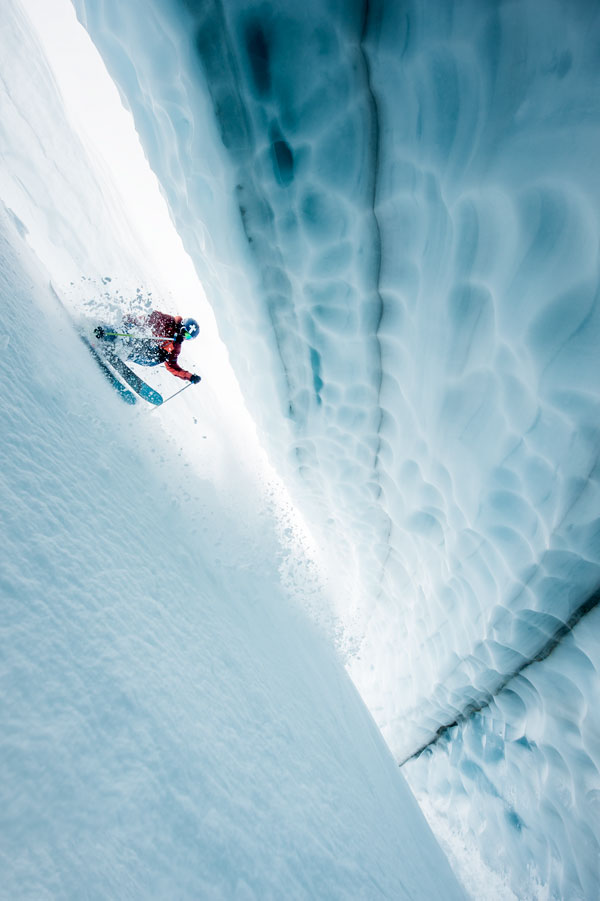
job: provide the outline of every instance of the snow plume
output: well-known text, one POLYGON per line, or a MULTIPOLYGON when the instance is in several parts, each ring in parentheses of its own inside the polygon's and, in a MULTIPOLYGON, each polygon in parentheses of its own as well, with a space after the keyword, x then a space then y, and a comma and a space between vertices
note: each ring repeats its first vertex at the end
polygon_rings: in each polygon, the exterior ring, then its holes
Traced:
POLYGON ((600 146, 599 11, 597 4, 553 0, 343 3, 335 0, 258 4, 249 0, 151 3, 75 0, 76 7, 124 95, 181 235, 201 274, 248 401, 269 446, 331 558, 352 655, 348 667, 399 761, 414 758, 406 769, 418 790, 440 800, 451 833, 460 833, 519 893, 591 898, 598 885, 597 801, 599 785, 596 618, 600 573, 598 449, 600 304, 598 300, 600 185, 595 149, 600 146))

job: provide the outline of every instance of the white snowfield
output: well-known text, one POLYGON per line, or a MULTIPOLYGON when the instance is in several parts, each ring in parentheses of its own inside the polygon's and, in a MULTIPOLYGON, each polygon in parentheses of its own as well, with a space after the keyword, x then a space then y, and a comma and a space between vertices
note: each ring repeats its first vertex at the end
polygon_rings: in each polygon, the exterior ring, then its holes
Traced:
POLYGON ((399 761, 420 755, 405 769, 441 828, 466 844, 465 859, 477 851, 522 896, 593 898, 600 892, 600 740, 598 604, 600 585, 600 318, 599 287, 600 7, 549 0, 345 4, 333 0, 279 1, 266 8, 250 0, 207 3, 74 0, 75 6, 120 87, 180 233, 201 275, 250 407, 275 458, 332 559, 350 650, 348 668, 399 761))
MULTIPOLYGON (((599 287, 600 6, 555 0, 445 0, 351 4, 330 0, 226 0, 72 0, 128 106, 185 248, 194 260, 260 436, 316 536, 343 629, 347 668, 472 898, 596 899, 600 891, 600 333, 599 287)), ((15 648, 5 671, 31 705, 10 707, 16 746, 40 755, 11 780, 11 885, 44 871, 29 894, 78 896, 82 873, 97 875, 98 896, 156 896, 429 898, 458 891, 385 753, 333 660, 279 585, 282 551, 254 481, 235 469, 252 432, 239 408, 219 427, 228 407, 215 388, 214 330, 202 348, 204 391, 187 404, 211 441, 168 406, 159 415, 181 434, 182 458, 168 444, 150 459, 142 447, 162 441, 149 420, 117 407, 83 353, 81 386, 31 393, 66 407, 87 461, 70 449, 68 462, 84 487, 47 491, 60 512, 50 526, 31 500, 21 514, 36 526, 31 577, 15 571, 15 600, 28 591, 49 601, 28 605, 6 632, 15 648), (182 562, 178 598, 163 600, 173 577, 155 564, 166 551, 182 562), (185 505, 174 501, 183 458, 207 480, 187 488, 185 505), (35 656, 18 651, 32 634, 56 679, 41 683, 35 656), (68 580, 83 591, 65 595, 72 615, 61 617, 55 591, 68 580), (84 531, 61 527, 68 496, 84 531), (80 850, 69 844, 81 805, 80 850), (197 530, 178 545, 181 520, 197 530), (98 413, 98 391, 111 411, 98 413)), ((124 212, 69 131, 38 46, 27 46, 21 4, 44 30, 43 0, 6 0, 3 10, 2 162, 0 192, 56 280, 62 271, 115 276, 124 295, 138 283, 130 262, 141 257, 124 212)), ((31 490, 13 474, 13 460, 38 459, 45 413, 37 409, 6 456, 6 477, 22 500, 31 490)), ((29 292, 12 262, 6 279, 27 303, 47 302, 50 326, 77 356, 44 291, 29 292)), ((30 533, 21 524, 4 547, 17 562, 30 533)), ((37 464, 64 482, 59 449, 37 464)), ((61 386, 69 367, 43 375, 61 386)), ((147 287, 155 276, 151 265, 139 273, 147 287)), ((61 444, 53 425, 46 448, 61 444)), ((301 596, 304 568, 293 586, 301 596)))

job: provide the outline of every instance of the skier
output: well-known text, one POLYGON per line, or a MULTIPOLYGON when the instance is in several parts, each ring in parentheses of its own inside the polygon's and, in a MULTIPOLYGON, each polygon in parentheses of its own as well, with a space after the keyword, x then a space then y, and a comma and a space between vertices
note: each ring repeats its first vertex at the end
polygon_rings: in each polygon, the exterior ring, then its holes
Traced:
MULTIPOLYGON (((201 377, 182 368, 177 361, 183 341, 195 338, 199 332, 199 324, 192 318, 183 319, 179 316, 173 316, 158 311, 154 311, 141 321, 131 317, 124 321, 124 326, 127 331, 133 330, 143 330, 151 334, 132 335, 128 336, 126 359, 141 365, 154 366, 163 363, 166 369, 175 376, 195 384, 201 381, 201 377)), ((99 326, 93 331, 97 338, 113 342, 120 335, 106 326, 99 326)))

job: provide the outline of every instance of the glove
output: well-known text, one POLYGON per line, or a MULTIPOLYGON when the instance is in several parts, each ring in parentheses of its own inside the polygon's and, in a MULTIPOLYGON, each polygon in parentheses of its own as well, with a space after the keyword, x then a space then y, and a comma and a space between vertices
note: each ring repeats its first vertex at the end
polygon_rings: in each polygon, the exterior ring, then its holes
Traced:
POLYGON ((196 384, 200 382, 201 381, 201 377, 200 376, 196 374, 192 374, 190 380, 191 384, 196 384))
POLYGON ((97 326, 94 330, 94 334, 98 339, 102 339, 104 336, 104 331, 103 327, 99 326, 97 326))

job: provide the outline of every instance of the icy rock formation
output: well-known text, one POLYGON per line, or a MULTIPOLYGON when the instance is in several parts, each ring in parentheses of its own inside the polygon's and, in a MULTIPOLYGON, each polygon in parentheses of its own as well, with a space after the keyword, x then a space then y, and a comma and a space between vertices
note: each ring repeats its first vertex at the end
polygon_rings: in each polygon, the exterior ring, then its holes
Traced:
POLYGON ((523 2, 347 3, 324 0, 263 5, 245 0, 142 4, 75 0, 75 4, 132 109, 142 140, 171 204, 174 219, 205 280, 244 390, 279 464, 302 478, 297 496, 343 560, 338 576, 360 649, 348 666, 400 761, 435 746, 434 760, 467 754, 480 720, 490 728, 482 761, 450 769, 448 789, 493 798, 506 847, 525 847, 508 865, 518 886, 533 860, 554 891, 589 891, 600 846, 593 827, 599 768, 598 721, 583 673, 598 674, 591 655, 569 677, 582 705, 547 739, 573 781, 580 765, 590 778, 576 803, 556 807, 556 785, 538 786, 555 817, 539 818, 529 772, 538 766, 531 724, 553 706, 552 679, 535 691, 518 691, 530 666, 542 667, 575 626, 585 636, 600 588, 599 489, 599 178, 595 150, 600 144, 600 18, 596 4, 535 0, 523 2), (510 771, 519 784, 486 775, 489 760, 507 760, 510 748, 530 761, 510 771), (553 852, 548 831, 553 820, 571 835, 572 849, 553 852))

